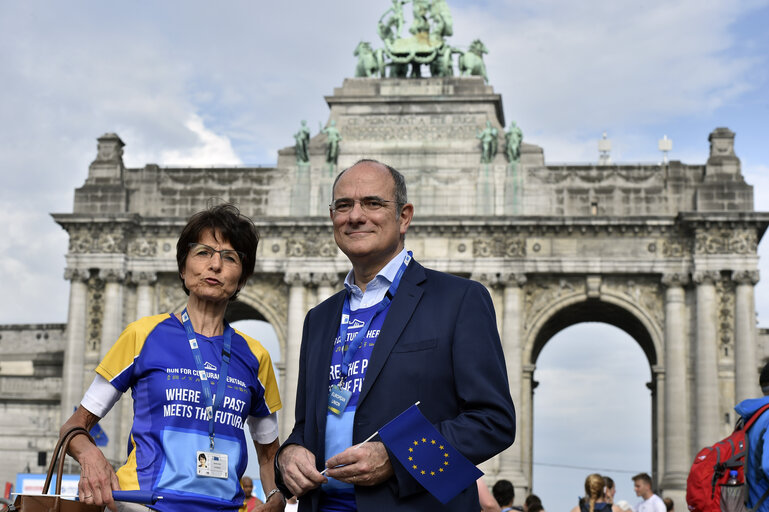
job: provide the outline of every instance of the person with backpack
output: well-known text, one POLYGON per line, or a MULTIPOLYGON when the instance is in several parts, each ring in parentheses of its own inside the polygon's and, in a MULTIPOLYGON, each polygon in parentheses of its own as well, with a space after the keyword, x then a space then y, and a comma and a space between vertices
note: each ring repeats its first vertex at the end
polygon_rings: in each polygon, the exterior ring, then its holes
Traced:
MULTIPOLYGON (((746 469, 745 480, 747 484, 748 493, 746 504, 752 510, 769 511, 769 500, 766 499, 769 494, 769 436, 767 432, 769 425, 769 414, 761 414, 754 421, 752 427, 747 431, 748 447, 748 452, 745 464, 746 469)), ((769 362, 763 368, 759 377, 759 383, 764 397, 744 400, 735 407, 736 412, 741 416, 746 423, 763 407, 769 404, 769 362)))

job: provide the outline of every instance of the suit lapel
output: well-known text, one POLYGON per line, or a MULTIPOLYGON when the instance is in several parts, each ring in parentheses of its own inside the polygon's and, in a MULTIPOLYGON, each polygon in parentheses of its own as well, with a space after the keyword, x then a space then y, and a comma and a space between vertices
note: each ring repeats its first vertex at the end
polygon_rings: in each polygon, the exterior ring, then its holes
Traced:
MULTIPOLYGON (((313 404, 315 404, 317 424, 321 426, 321 431, 325 430, 328 400, 328 378, 335 339, 338 333, 346 290, 343 290, 332 297, 332 301, 329 305, 327 314, 331 317, 327 319, 319 318, 318 323, 324 327, 319 337, 313 336, 314 342, 319 344, 318 350, 309 352, 317 354, 317 361, 307 361, 307 367, 312 369, 312 375, 308 370, 308 382, 315 382, 322 383, 314 388, 313 404)), ((324 313, 319 312, 322 316, 324 313)))
POLYGON ((423 289, 418 285, 426 279, 424 269, 417 261, 412 261, 404 275, 390 307, 375 345, 370 359, 361 393, 358 400, 358 408, 365 398, 382 369, 403 330, 413 314, 423 294, 423 289))

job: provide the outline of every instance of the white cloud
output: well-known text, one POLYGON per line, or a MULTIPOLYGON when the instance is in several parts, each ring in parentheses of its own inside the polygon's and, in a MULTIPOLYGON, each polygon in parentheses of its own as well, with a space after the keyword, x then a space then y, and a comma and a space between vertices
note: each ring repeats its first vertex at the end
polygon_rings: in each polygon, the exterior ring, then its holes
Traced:
POLYGON ((205 127, 202 119, 193 113, 184 125, 199 138, 199 143, 187 151, 176 149, 162 151, 160 159, 163 165, 199 167, 212 166, 238 166, 243 164, 234 151, 230 140, 214 133, 205 127))
MULTIPOLYGON (((631 0, 612 2, 538 2, 524 6, 517 2, 491 2, 491 7, 466 3, 455 10, 455 33, 461 30, 464 44, 481 35, 490 52, 486 59, 491 81, 504 96, 507 120, 516 119, 524 130, 535 133, 546 132, 551 137, 599 137, 603 130, 614 131, 632 126, 639 126, 683 115, 699 115, 704 111, 712 111, 751 88, 751 69, 758 61, 756 56, 730 53, 734 43, 732 23, 756 4, 685 1, 673 3, 658 1, 640 3, 631 0)), ((561 153, 558 147, 547 147, 546 152, 561 153)))
MULTIPOLYGON (((82 185, 96 152, 96 138, 106 132, 117 132, 126 143, 125 160, 129 166, 275 164, 278 149, 289 145, 301 119, 307 119, 313 131, 329 117, 324 97, 354 71, 353 50, 360 39, 380 45, 375 34, 376 23, 389 1, 274 2, 136 1, 127 9, 114 3, 74 2, 0 2, 0 82, 9 101, 0 102, 0 170, 4 181, 0 194, 0 238, 8 243, 0 251, 0 271, 7 281, 0 303, 0 323, 65 322, 69 285, 62 278, 68 236, 46 213, 71 211, 73 190, 82 185)), ((674 137, 674 158, 701 164, 707 156, 707 134, 738 110, 747 117, 759 117, 743 103, 767 83, 765 44, 742 31, 742 19, 769 5, 766 1, 585 1, 449 0, 454 18, 453 46, 465 46, 480 37, 491 51, 485 58, 491 84, 503 97, 507 121, 516 120, 524 131, 525 141, 543 146, 548 163, 597 161, 597 141, 605 130, 614 143, 614 161, 657 161, 656 141, 665 133, 674 137)), ((650 414, 648 364, 634 340, 606 326, 551 340, 538 361, 535 428, 546 444, 536 446, 537 460, 648 470, 650 414), (587 355, 587 375, 572 368, 587 355), (578 400, 591 404, 586 414, 578 400)), ((586 472, 549 469, 539 475, 535 490, 543 495, 548 511, 573 507, 586 472)), ((761 142, 740 149, 747 181, 755 185, 756 209, 769 210, 769 154, 761 142)), ((761 321, 769 323, 769 247, 765 241, 760 248, 763 280, 755 290, 761 321)), ((634 501, 627 474, 617 474, 618 497, 634 501)))

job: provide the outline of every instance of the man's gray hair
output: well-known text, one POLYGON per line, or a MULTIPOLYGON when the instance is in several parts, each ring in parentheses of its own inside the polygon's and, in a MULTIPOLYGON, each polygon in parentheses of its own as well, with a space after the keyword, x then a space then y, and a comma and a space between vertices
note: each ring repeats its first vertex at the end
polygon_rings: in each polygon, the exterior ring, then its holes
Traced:
POLYGON ((372 159, 363 158, 354 163, 353 165, 342 171, 336 177, 332 186, 332 200, 333 198, 334 190, 337 183, 343 174, 352 167, 361 163, 375 163, 383 166, 388 170, 392 177, 394 182, 394 193, 398 213, 404 205, 408 203, 406 182, 404 176, 398 171, 392 167, 382 162, 372 159))

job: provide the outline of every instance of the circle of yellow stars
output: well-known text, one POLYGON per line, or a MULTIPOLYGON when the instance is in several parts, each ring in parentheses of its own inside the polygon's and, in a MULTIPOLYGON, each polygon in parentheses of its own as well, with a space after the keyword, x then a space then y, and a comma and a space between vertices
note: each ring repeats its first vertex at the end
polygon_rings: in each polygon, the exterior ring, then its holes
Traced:
POLYGON ((410 454, 408 457, 409 462, 412 463, 412 469, 424 476, 436 476, 436 475, 444 472, 445 468, 449 466, 449 453, 445 451, 444 445, 439 444, 433 439, 428 440, 427 438, 423 437, 423 438, 413 441, 413 445, 408 450, 410 454), (443 459, 442 466, 432 469, 420 469, 418 465, 414 461, 413 453, 416 446, 417 448, 420 444, 437 447, 443 454, 443 459))

